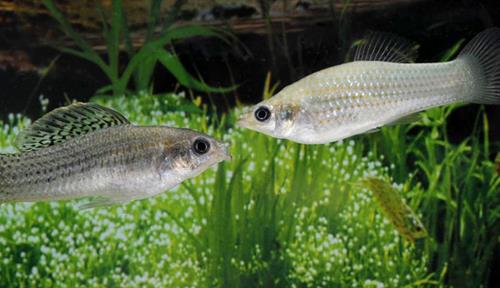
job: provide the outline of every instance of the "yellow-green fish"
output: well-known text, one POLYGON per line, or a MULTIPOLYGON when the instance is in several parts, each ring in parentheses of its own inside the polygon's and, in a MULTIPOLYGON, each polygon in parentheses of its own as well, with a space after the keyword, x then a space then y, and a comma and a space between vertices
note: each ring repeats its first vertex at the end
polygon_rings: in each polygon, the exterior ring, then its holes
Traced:
POLYGON ((415 213, 409 206, 405 204, 402 198, 396 190, 390 184, 383 180, 376 178, 366 178, 360 182, 370 190, 384 213, 400 234, 409 241, 413 242, 417 239, 422 238, 427 236, 427 231, 415 213))
POLYGON ((491 28, 480 33, 466 46, 455 60, 441 63, 400 63, 413 61, 414 46, 397 37, 383 34, 371 37, 357 48, 353 62, 327 68, 312 74, 286 87, 275 96, 256 105, 240 117, 239 125, 274 137, 287 139, 304 144, 316 144, 327 143, 363 133, 373 131, 382 126, 409 121, 417 113, 430 108, 455 103, 469 103, 500 104, 500 28, 491 28))
POLYGON ((87 207, 126 202, 153 196, 172 188, 187 179, 197 175, 216 163, 230 158, 228 146, 204 134, 191 130, 157 126, 134 126, 123 116, 116 111, 91 103, 78 103, 54 110, 35 122, 18 136, 17 143, 20 152, 15 154, 0 154, 0 202, 39 201, 71 199, 86 197, 99 197, 95 201, 84 206, 87 207))

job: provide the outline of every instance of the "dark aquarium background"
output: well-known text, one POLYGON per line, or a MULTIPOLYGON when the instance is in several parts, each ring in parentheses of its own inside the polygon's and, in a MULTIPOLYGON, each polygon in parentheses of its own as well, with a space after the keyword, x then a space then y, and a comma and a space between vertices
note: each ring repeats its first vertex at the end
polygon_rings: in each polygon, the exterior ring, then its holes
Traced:
POLYGON ((92 0, 80 1, 46 0, 0 0, 0 152, 14 152, 13 142, 17 133, 48 111, 75 101, 94 102, 120 111, 134 123, 142 125, 164 125, 193 128, 232 143, 233 160, 207 172, 156 198, 81 212, 76 201, 28 204, 0 203, 0 287, 498 287, 500 264, 500 105, 458 105, 427 110, 417 123, 384 128, 378 133, 356 136, 334 144, 306 146, 272 138, 234 126, 240 111, 313 72, 348 61, 350 44, 370 31, 389 32, 415 41, 419 46, 418 63, 452 60, 469 39, 488 27, 500 26, 500 1, 375 0, 270 0, 250 1, 228 0, 92 0), (413 218, 398 227, 379 194, 399 197, 413 218), (368 176, 383 179, 388 184, 378 190, 362 181, 368 176), (425 237, 412 231, 417 221, 425 227, 425 237))

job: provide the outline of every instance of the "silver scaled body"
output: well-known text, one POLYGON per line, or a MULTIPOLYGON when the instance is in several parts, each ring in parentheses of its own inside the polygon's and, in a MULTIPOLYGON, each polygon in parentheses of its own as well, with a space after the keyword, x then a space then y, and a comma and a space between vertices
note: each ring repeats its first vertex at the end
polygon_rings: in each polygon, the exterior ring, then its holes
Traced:
POLYGON ((314 73, 285 88, 277 95, 269 100, 267 104, 272 107, 285 106, 296 103, 281 111, 289 111, 275 117, 281 117, 278 122, 282 127, 280 137, 289 138, 302 143, 327 143, 365 132, 390 123, 409 115, 434 107, 469 100, 474 93, 475 85, 472 71, 464 60, 460 59, 445 63, 406 64, 375 61, 361 61, 343 64, 314 73), (287 115, 295 120, 287 123, 287 115))
POLYGON ((383 126, 414 121, 416 113, 435 107, 456 103, 473 103, 493 105, 500 105, 500 28, 490 28, 480 33, 465 46, 455 60, 441 63, 412 63, 416 58, 416 46, 411 43, 393 35, 375 34, 359 41, 355 45, 353 62, 327 68, 307 76, 281 90, 278 94, 255 105, 239 119, 238 125, 278 138, 282 138, 305 144, 323 144, 343 139, 355 135, 373 131, 383 126))
POLYGON ((179 129, 164 127, 139 127, 131 125, 124 125, 103 129, 68 140, 63 143, 31 151, 8 155, 0 155, 0 202, 60 200, 87 197, 102 197, 108 199, 113 203, 120 203, 150 197, 172 188, 188 178, 196 176, 210 166, 228 158, 227 149, 213 139, 209 140, 214 147, 213 151, 202 158, 189 155, 192 139, 203 135, 187 129, 179 129))

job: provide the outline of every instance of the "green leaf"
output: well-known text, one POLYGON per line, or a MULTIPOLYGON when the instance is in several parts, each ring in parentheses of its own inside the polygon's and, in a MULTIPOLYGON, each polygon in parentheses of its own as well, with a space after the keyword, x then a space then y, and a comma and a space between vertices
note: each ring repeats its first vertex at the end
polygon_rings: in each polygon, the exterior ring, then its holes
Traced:
POLYGON ((453 46, 444 53, 440 60, 443 62, 451 60, 456 54, 459 50, 463 43, 464 43, 465 39, 460 39, 462 40, 457 41, 453 46))
POLYGON ((163 0, 151 0, 150 8, 150 12, 148 18, 148 23, 147 30, 145 38, 145 43, 147 43, 152 39, 154 31, 158 22, 160 18, 161 6, 163 0))
POLYGON ((113 86, 111 85, 108 85, 104 86, 98 89, 95 93, 97 95, 102 95, 107 94, 113 91, 113 86))
POLYGON ((89 43, 84 39, 75 31, 73 29, 69 23, 64 17, 52 0, 44 0, 43 3, 49 11, 53 18, 59 23, 61 28, 65 34, 69 36, 75 43, 83 52, 85 54, 90 58, 99 58, 99 55, 94 51, 89 43))
POLYGON ((150 43, 157 46, 162 47, 174 40, 186 39, 187 38, 202 36, 209 37, 214 37, 218 38, 222 40, 228 44, 230 44, 226 35, 221 32, 223 30, 219 30, 202 26, 185 26, 181 27, 175 27, 167 30, 156 40, 150 43))
POLYGON ((187 0, 176 0, 173 5, 171 5, 170 9, 167 14, 165 18, 164 23, 162 30, 162 31, 166 31, 170 26, 174 24, 181 9, 183 5, 187 4, 187 0))
POLYGON ((120 49, 119 47, 120 43, 121 27, 123 23, 123 17, 122 0, 112 0, 112 18, 111 29, 109 34, 107 38, 107 48, 110 67, 111 72, 118 78, 119 72, 119 55, 120 49))
POLYGON ((123 72, 119 81, 122 85, 127 85, 133 73, 138 69, 139 65, 141 65, 146 61, 151 58, 155 59, 155 63, 156 62, 156 58, 153 52, 152 46, 150 45, 145 45, 130 59, 128 64, 123 72))
POLYGON ((136 87, 139 91, 143 91, 147 90, 150 85, 152 81, 154 70, 155 67, 158 61, 155 57, 145 57, 141 63, 137 68, 135 72, 136 76, 136 87))
POLYGON ((112 77, 111 76, 110 72, 109 67, 101 58, 97 57, 97 58, 92 55, 70 48, 60 48, 59 50, 64 53, 70 54, 79 57, 95 64, 105 73, 108 78, 112 77))
POLYGON ((170 53, 163 49, 159 49, 154 52, 157 58, 164 67, 170 71, 183 86, 205 92, 224 93, 229 92, 235 89, 235 87, 230 87, 226 88, 222 87, 213 87, 206 84, 198 80, 193 77, 187 72, 177 56, 170 53))

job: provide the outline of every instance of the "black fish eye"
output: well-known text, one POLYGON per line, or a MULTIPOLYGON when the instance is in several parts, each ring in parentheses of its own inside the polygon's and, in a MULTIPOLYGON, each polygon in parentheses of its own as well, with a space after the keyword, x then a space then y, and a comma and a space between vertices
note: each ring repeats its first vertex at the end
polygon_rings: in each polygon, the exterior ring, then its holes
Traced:
POLYGON ((200 155, 204 154, 208 152, 210 148, 210 144, 207 140, 202 138, 199 138, 195 140, 193 144, 193 149, 196 154, 200 155))
POLYGON ((269 119, 271 115, 271 111, 266 107, 264 106, 262 106, 255 110, 255 117, 258 121, 263 122, 269 119))

